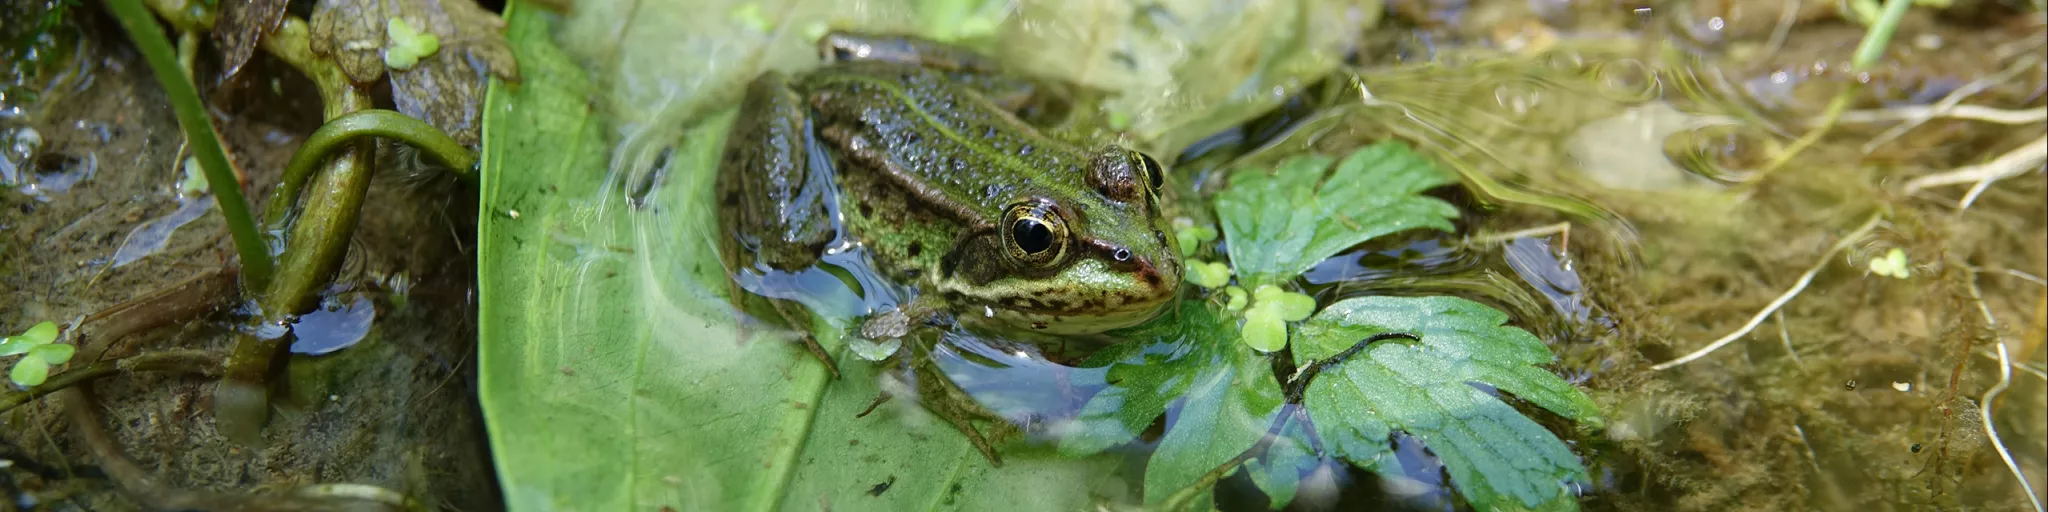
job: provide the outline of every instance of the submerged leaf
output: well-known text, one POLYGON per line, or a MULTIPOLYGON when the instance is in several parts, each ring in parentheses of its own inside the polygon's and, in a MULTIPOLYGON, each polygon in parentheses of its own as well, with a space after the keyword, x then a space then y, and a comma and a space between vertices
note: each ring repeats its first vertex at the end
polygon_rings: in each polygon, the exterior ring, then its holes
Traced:
POLYGON ((1448 175, 1401 143, 1389 141, 1356 150, 1324 176, 1332 158, 1316 155, 1298 156, 1285 161, 1272 171, 1241 170, 1232 175, 1231 186, 1216 197, 1216 207, 1233 264, 1242 283, 1252 287, 1286 281, 1349 247, 1383 235, 1415 228, 1453 229, 1449 221, 1459 215, 1456 207, 1420 192, 1452 183, 1448 175))
POLYGON ((1269 497, 1269 508, 1276 510, 1286 509, 1296 494, 1302 475, 1314 469, 1322 461, 1314 453, 1304 435, 1304 427, 1300 421, 1290 421, 1283 434, 1276 437, 1263 454, 1246 462, 1246 470, 1253 483, 1269 497))
POLYGON ((1301 326, 1295 354, 1302 360, 1324 360, 1346 352, 1365 339, 1385 333, 1407 333, 1419 338, 1380 341, 1364 347, 1312 378, 1303 400, 1324 442, 1338 455, 1368 469, 1387 471, 1390 433, 1403 430, 1428 446, 1441 460, 1459 492, 1478 509, 1555 507, 1570 508, 1574 503, 1568 485, 1589 479, 1580 461, 1563 441, 1480 386, 1490 386, 1564 416, 1598 427, 1601 420, 1589 397, 1562 379, 1535 365, 1550 363, 1555 357, 1536 337, 1521 329, 1505 326, 1506 314, 1470 300, 1447 297, 1368 297, 1337 302, 1301 326))
POLYGON ((212 30, 212 34, 221 52, 222 64, 221 80, 233 78, 254 53, 262 39, 278 27, 284 17, 288 0, 235 0, 220 3, 219 17, 212 30))
POLYGON ((1111 385, 1091 397, 1058 442, 1062 455, 1087 456, 1133 440, 1177 403, 1179 409, 1146 468, 1144 494, 1146 503, 1156 503, 1201 482, 1203 477, 1230 464, 1265 436, 1284 401, 1267 359, 1232 339, 1228 318, 1220 317, 1203 302, 1184 301, 1176 313, 1118 334, 1129 341, 1100 351, 1090 362, 1110 364, 1108 379, 1111 385))

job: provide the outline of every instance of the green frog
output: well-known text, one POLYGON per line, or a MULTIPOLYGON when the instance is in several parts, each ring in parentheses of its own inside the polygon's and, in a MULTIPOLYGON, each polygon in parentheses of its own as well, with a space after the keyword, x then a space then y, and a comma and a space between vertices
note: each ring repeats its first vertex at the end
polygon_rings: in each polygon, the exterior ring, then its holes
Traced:
MULTIPOLYGON (((1050 129, 1072 109, 1060 86, 1006 74, 993 61, 960 48, 914 38, 831 33, 818 41, 825 65, 800 74, 765 73, 750 83, 723 154, 715 191, 721 217, 724 262, 731 273, 796 272, 816 265, 824 254, 858 244, 886 278, 915 287, 916 298, 897 308, 869 316, 860 329, 862 336, 879 341, 902 336, 944 314, 961 322, 1058 335, 1096 333, 1143 322, 1175 298, 1184 269, 1159 203, 1165 170, 1149 155, 1104 141, 1078 141, 1057 134, 1086 131, 1050 129)), ((785 297, 768 301, 792 327, 810 325, 804 307, 785 297)), ((838 377, 831 357, 806 335, 804 345, 838 377)))
POLYGON ((991 61, 960 49, 926 40, 833 33, 819 41, 826 66, 793 76, 767 72, 748 85, 739 119, 727 143, 717 182, 728 269, 736 271, 794 271, 813 265, 835 240, 859 243, 886 277, 914 285, 920 295, 908 305, 867 320, 861 333, 875 339, 895 338, 940 311, 966 321, 1053 334, 1097 333, 1147 320, 1176 294, 1184 270, 1159 202, 1165 172, 1153 157, 1114 144, 1077 142, 1053 135, 1025 120, 1057 117, 1061 100, 1043 97, 1048 87, 1002 74, 991 61))

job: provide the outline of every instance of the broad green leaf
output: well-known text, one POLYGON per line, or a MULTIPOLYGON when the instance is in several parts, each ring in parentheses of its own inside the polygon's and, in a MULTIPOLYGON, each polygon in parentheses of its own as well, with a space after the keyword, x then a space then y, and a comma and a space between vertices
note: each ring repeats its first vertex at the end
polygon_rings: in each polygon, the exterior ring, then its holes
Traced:
POLYGON ((1318 155, 1293 156, 1271 171, 1246 169, 1232 173, 1230 186, 1217 196, 1215 203, 1232 263, 1242 284, 1250 288, 1287 281, 1338 252, 1378 236, 1416 228, 1453 229, 1449 221, 1459 214, 1455 207, 1439 199, 1420 195, 1423 191, 1452 183, 1450 176, 1400 142, 1387 141, 1361 148, 1326 173, 1333 159, 1318 155))
POLYGON ((1570 449, 1553 434, 1479 386, 1491 386, 1568 418, 1594 426, 1601 424, 1597 410, 1588 396, 1539 366, 1555 358, 1536 336, 1506 325, 1507 314, 1472 301, 1449 297, 1369 297, 1339 301, 1302 325, 1295 345, 1297 361, 1323 360, 1345 352, 1367 337, 1387 333, 1407 333, 1421 338, 1383 340, 1364 347, 1314 377, 1303 400, 1320 436, 1334 453, 1361 466, 1375 469, 1389 450, 1388 435, 1403 430, 1427 445, 1441 459, 1459 492, 1477 508, 1575 508, 1574 496, 1565 492, 1571 482, 1587 482, 1586 470, 1570 449))
POLYGON ((1271 427, 1284 399, 1266 358, 1231 338, 1231 325, 1202 302, 1184 300, 1176 313, 1124 333, 1127 343, 1111 348, 1096 358, 1113 360, 1108 379, 1112 385, 1089 399, 1060 442, 1060 452, 1070 456, 1090 455, 1134 440, 1161 415, 1178 405, 1145 471, 1144 501, 1154 504, 1204 483, 1202 478, 1222 469, 1257 443, 1271 427))
MULTIPOLYGON (((648 207, 636 208, 624 199, 625 177, 614 175, 607 129, 589 102, 593 83, 572 59, 549 41, 552 15, 515 5, 507 27, 526 80, 493 86, 486 106, 479 237, 479 391, 506 500, 512 509, 773 509, 810 424, 826 374, 820 365, 773 338, 740 336, 721 297, 722 277, 707 236, 710 217, 696 191, 709 190, 709 172, 674 172, 647 194, 648 207)), ((700 169, 714 158, 728 115, 704 123, 719 128, 691 131, 671 158, 671 168, 700 169)))
POLYGON ((0 338, 0 357, 4 357, 22 354, 26 352, 33 346, 25 340, 21 340, 14 337, 7 337, 5 338, 0 338))
POLYGON ((1123 503, 1136 501, 1127 488, 1136 475, 1119 475, 1126 470, 1115 456, 1072 460, 1047 450, 1013 445, 1005 449, 1002 467, 994 467, 949 424, 908 400, 894 400, 861 417, 879 393, 874 384, 887 367, 841 357, 844 379, 828 384, 817 408, 814 427, 803 443, 796 468, 788 479, 779 508, 787 510, 1030 510, 1063 511, 1096 509, 1098 502, 1123 503), (891 482, 883 493, 871 494, 877 484, 891 482))
POLYGON ((69 361, 75 353, 76 346, 64 344, 45 344, 32 347, 27 351, 25 358, 35 358, 40 359, 52 366, 62 365, 69 361))
POLYGON ((48 376, 49 364, 40 357, 25 357, 15 362, 9 373, 11 382, 23 387, 32 387, 42 384, 48 376))
MULTIPOLYGON (((526 78, 521 84, 494 84, 486 107, 479 265, 479 393, 508 507, 515 510, 577 509, 767 510, 774 509, 892 510, 941 508, 1079 510, 1118 499, 1115 459, 1078 461, 1021 453, 996 470, 950 425, 921 415, 909 399, 892 402, 910 408, 859 415, 880 393, 876 365, 840 348, 836 320, 822 320, 815 330, 847 376, 835 381, 784 333, 765 327, 735 328, 723 270, 716 257, 710 179, 734 113, 727 109, 696 119, 672 135, 605 114, 596 81, 550 39, 556 18, 515 4, 507 30, 526 78)), ((674 50, 648 47, 634 55, 674 50)))

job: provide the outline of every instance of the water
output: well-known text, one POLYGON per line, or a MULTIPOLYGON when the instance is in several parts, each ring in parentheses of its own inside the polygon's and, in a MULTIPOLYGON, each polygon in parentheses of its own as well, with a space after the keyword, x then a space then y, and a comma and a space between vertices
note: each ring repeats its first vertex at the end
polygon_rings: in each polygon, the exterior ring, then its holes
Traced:
MULTIPOLYGON (((1907 131, 1889 123, 1848 122, 1758 187, 1739 182, 1806 129, 1830 96, 1852 81, 1870 81, 1855 110, 1928 104, 1964 90, 1963 103, 2019 111, 2042 109, 2041 18, 1981 2, 1935 16, 1917 9, 1881 68, 1866 77, 1841 70, 1861 30, 1811 1, 1780 38, 1781 3, 1695 2, 1677 12, 1619 10, 1610 2, 1397 3, 1382 27, 1331 58, 1360 66, 1303 95, 1270 100, 1263 84, 1185 60, 1184 33, 1237 34, 1194 22, 1223 8, 1170 2, 1150 9, 1137 36, 1059 19, 1137 20, 1104 6, 1020 5, 1014 14, 1030 22, 1005 56, 1109 90, 1135 91, 1113 107, 1136 114, 1135 139, 1180 156, 1173 168, 1194 217, 1232 163, 1260 164, 1260 149, 1340 151, 1389 136, 1407 140, 1467 174, 1456 234, 1393 236, 1321 262, 1300 284, 1323 304, 1366 295, 1455 294, 1505 309, 1561 356, 1550 370, 1589 390, 1607 418, 1607 429, 1589 432, 1538 414, 1592 470, 1580 504, 1591 510, 2029 509, 1985 430, 1992 426, 2037 493, 2048 470, 2048 382, 2042 379, 2048 240, 2042 173, 2029 172, 1991 184, 1968 210, 1955 207, 1968 185, 1905 192, 1904 181, 1991 159, 2040 135, 2040 125, 1937 119, 1907 131), (1874 211, 1887 221, 1823 266, 1803 293, 1720 352, 1664 372, 1649 369, 1740 328, 1874 211), (1124 41, 1121 58, 1052 60, 1043 40, 1124 41), (1910 280, 1873 275, 1867 263, 1897 247, 1910 257, 1910 280), (1158 115, 1192 103, 1231 112, 1212 124, 1158 115), (2017 363, 2001 396, 1985 407, 1987 392, 2000 381, 1999 350, 2017 363)), ((397 295, 349 295, 338 328, 319 328, 324 312, 297 326, 359 345, 293 363, 294 385, 265 449, 228 447, 210 428, 205 379, 160 376, 109 379, 97 387, 122 446, 177 487, 226 489, 316 480, 369 482, 472 509, 493 509, 525 488, 496 489, 471 386, 476 295, 471 224, 509 218, 470 219, 463 191, 392 189, 376 212, 426 211, 416 219, 371 215, 346 283, 416 282, 397 295)), ((109 49, 121 39, 86 29, 86 43, 37 83, 12 74, 0 102, 3 252, 0 326, 81 317, 223 263, 216 216, 196 217, 145 259, 120 258, 121 235, 178 209, 175 127, 140 62, 109 49)), ((827 22, 912 30, 929 21, 877 2, 845 13, 802 4, 778 31, 732 32, 728 9, 663 12, 650 3, 636 21, 591 5, 558 31, 568 47, 603 75, 595 98, 612 171, 645 171, 638 159, 730 96, 730 85, 760 70, 807 66, 812 49, 791 34, 827 22)), ((1021 487, 1051 481, 1033 456, 1111 377, 1085 359, 1104 339, 1061 345, 954 329, 930 353, 953 382, 1022 430, 1027 445, 996 478, 1021 487)), ((657 333, 646 357, 688 363, 734 356, 735 377, 721 382, 658 364, 634 378, 742 400, 747 409, 803 407, 825 424, 861 411, 887 364, 861 367, 850 378, 784 396, 762 382, 806 381, 801 350, 773 344, 703 351, 657 333)), ((823 459, 791 470, 793 495, 880 500, 919 490, 912 459, 981 460, 957 444, 932 444, 908 457, 881 449, 891 425, 916 423, 915 411, 883 407, 852 429, 789 445, 823 459), (830 486, 833 466, 873 472, 854 492, 830 486)), ((72 438, 56 406, 0 414, 0 488, 11 497, 96 509, 134 506, 102 481, 75 480, 58 468, 94 461, 51 445, 72 438), (93 488, 65 497, 34 490, 76 485, 93 488)), ((584 265, 561 275, 591 282, 675 263, 699 238, 642 203, 622 232, 557 230, 533 241, 584 265)), ((1387 502, 1425 511, 1457 508, 1433 456, 1412 437, 1393 438, 1404 475, 1387 479, 1327 461, 1307 472, 1300 509, 1387 502)), ((827 257, 831 269, 768 277, 748 287, 783 290, 845 321, 899 304, 908 291, 877 278, 856 246, 827 257)), ((222 129, 260 187, 311 122, 300 98, 268 96, 232 110, 222 129)), ((661 329, 732 317, 686 270, 661 270, 671 281, 632 290, 661 329)), ((705 497, 720 474, 654 473, 640 454, 690 442, 679 434, 628 450, 649 496, 705 497)), ((1134 502, 1141 460, 1157 439, 1144 437, 1105 460, 1097 488, 1042 490, 1134 502)), ((167 330, 127 350, 222 349, 231 318, 167 330)), ((647 404, 626 418, 598 416, 597 429, 704 414, 627 390, 615 401, 647 404)), ((561 380, 528 391, 535 396, 620 381, 593 365, 539 366, 561 380)), ((1260 509, 1265 503, 1243 472, 1219 481, 1215 502, 1226 510, 1260 509)), ((617 187, 592 197, 576 215, 623 211, 617 187)), ((571 357, 615 347, 592 341, 559 345, 571 357)), ((1003 489, 979 487, 944 496, 1004 496, 1003 489)), ((869 360, 898 353, 900 346, 868 348, 869 360)))

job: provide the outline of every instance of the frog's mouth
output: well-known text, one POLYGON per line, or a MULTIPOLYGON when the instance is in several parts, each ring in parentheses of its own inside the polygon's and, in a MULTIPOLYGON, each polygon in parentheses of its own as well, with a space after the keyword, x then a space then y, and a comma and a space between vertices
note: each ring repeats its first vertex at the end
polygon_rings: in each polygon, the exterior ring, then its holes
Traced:
POLYGON ((1135 325, 1149 319, 1176 295, 1178 279, 1165 283, 1155 275, 1150 279, 1128 273, 1111 271, 1102 262, 1081 262, 1054 279, 990 283, 1006 292, 1002 298, 984 303, 978 312, 971 308, 959 312, 964 316, 974 316, 1023 329, 1056 334, 1088 334, 1135 325))
POLYGON ((1146 303, 1130 304, 1115 310, 1091 310, 1057 311, 984 307, 981 315, 976 316, 1017 329, 1059 335, 1093 334, 1115 329, 1134 326, 1152 318, 1171 298, 1171 294, 1146 303))

